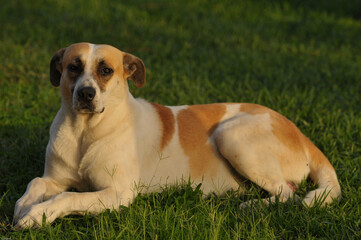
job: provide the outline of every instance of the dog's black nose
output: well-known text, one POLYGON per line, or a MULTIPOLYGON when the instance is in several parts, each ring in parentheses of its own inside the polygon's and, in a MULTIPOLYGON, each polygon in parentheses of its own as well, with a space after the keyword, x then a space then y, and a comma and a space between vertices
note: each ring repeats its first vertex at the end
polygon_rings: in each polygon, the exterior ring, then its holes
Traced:
POLYGON ((81 88, 77 91, 78 99, 81 101, 89 102, 93 100, 95 96, 96 92, 94 88, 92 87, 84 87, 82 88, 81 88))

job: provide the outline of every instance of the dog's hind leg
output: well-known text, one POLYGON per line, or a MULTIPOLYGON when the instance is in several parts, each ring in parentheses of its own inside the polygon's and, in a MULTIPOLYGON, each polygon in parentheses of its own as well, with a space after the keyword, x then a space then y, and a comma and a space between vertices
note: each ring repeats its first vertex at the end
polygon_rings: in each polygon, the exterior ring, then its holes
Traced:
MULTIPOLYGON (((247 114, 240 114, 220 124, 215 132, 213 136, 215 140, 218 149, 225 159, 229 161, 232 166, 239 174, 255 183, 267 191, 271 194, 271 198, 261 200, 267 204, 269 201, 274 202, 279 195, 279 201, 285 201, 290 198, 294 197, 298 198, 294 193, 295 184, 298 184, 309 172, 307 168, 303 171, 298 170, 292 173, 292 178, 284 176, 285 166, 287 171, 298 167, 298 163, 294 164, 292 159, 285 160, 287 163, 279 159, 291 156, 286 147, 279 143, 273 133, 270 124, 270 117, 268 113, 264 114, 253 115, 247 114)), ((240 206, 250 205, 249 201, 240 206)), ((306 168, 306 163, 303 164, 306 168)))

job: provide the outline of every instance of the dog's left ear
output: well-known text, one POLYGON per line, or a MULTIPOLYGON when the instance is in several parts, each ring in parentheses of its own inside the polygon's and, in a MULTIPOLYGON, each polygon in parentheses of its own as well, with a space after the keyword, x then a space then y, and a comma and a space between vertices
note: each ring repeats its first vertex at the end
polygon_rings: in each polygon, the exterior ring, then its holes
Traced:
POLYGON ((131 79, 135 84, 139 88, 144 86, 146 79, 146 75, 145 66, 142 60, 139 58, 133 55, 126 53, 125 53, 123 57, 124 78, 127 79, 131 79))
POLYGON ((61 65, 63 56, 66 49, 67 48, 62 48, 55 53, 50 62, 50 80, 53 86, 57 87, 60 85, 60 81, 62 72, 62 67, 61 65))

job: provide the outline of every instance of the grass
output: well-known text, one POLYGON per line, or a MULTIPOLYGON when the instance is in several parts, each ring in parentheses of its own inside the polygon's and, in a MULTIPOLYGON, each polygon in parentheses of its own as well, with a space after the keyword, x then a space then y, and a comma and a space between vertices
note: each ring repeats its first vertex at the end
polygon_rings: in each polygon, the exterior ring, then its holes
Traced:
POLYGON ((361 104, 361 5, 359 1, 324 0, 316 1, 263 0, 249 1, 179 0, 137 1, 132 2, 84 0, 75 1, 61 0, 55 2, 42 0, 22 1, 2 1, 0 12, 0 237, 14 239, 243 239, 280 238, 319 239, 361 239, 361 104), (118 213, 109 211, 97 216, 67 216, 44 228, 17 232, 12 229, 13 208, 16 200, 24 193, 27 183, 33 178, 42 174, 49 127, 60 105, 59 89, 51 87, 48 74, 50 58, 57 49, 79 41, 107 43, 134 54, 143 59, 147 68, 147 85, 141 89, 131 88, 134 95, 166 105, 220 102, 254 102, 274 109, 289 117, 324 152, 336 169, 342 189, 342 200, 326 208, 305 208, 292 202, 239 210, 238 205, 243 201, 267 195, 252 185, 245 195, 238 196, 234 193, 202 199, 200 189, 193 189, 188 185, 165 188, 163 192, 137 197, 134 204, 118 213))

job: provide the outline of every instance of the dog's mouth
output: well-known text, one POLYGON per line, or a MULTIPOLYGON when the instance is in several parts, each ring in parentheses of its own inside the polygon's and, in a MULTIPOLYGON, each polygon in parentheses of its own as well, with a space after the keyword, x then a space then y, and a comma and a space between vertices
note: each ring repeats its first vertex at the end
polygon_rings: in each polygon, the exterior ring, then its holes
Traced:
POLYGON ((104 112, 105 108, 104 106, 100 111, 96 109, 95 109, 94 105, 84 104, 82 104, 82 105, 75 108, 74 109, 79 113, 92 114, 99 113, 99 114, 104 112))

